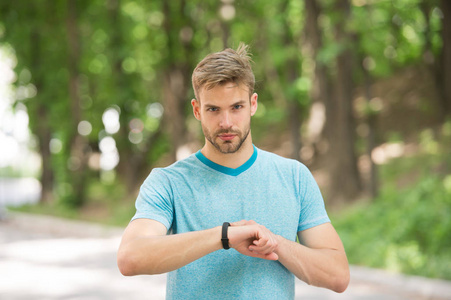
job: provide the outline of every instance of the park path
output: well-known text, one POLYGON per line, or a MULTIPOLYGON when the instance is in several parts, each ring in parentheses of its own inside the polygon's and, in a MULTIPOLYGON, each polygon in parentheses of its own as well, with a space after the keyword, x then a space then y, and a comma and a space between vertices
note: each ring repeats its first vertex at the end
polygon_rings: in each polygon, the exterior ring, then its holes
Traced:
MULTIPOLYGON (((0 299, 114 299, 148 299, 157 300, 164 299, 165 291, 165 275, 149 276, 123 277, 116 268, 116 252, 123 229, 102 226, 83 222, 63 220, 57 218, 15 213, 9 213, 6 219, 0 222, 0 299)), ((346 292, 342 294, 337 294, 327 290, 309 286, 296 279, 296 299, 451 299, 451 282, 391 274, 383 271, 352 266, 351 271, 351 282, 346 292)))

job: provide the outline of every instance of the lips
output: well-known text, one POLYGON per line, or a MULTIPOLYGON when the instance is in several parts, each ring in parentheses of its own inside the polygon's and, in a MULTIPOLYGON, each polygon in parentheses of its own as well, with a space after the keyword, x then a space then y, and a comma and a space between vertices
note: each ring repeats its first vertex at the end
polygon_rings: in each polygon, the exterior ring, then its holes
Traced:
POLYGON ((219 138, 224 141, 229 141, 233 139, 236 135, 237 134, 222 134, 218 135, 219 138))

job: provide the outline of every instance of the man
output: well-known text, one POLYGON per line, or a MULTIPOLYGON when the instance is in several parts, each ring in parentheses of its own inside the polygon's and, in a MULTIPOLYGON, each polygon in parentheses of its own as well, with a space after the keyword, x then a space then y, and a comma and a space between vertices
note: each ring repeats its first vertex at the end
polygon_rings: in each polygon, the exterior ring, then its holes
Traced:
POLYGON ((168 272, 167 299, 294 299, 294 275, 309 284, 343 292, 349 283, 349 268, 344 248, 327 215, 319 188, 307 168, 302 164, 256 148, 252 143, 250 122, 257 109, 257 94, 253 92, 255 83, 246 46, 241 44, 237 51, 229 49, 211 54, 202 60, 194 70, 192 78, 195 97, 191 102, 195 118, 200 121, 205 137, 205 146, 195 154, 166 168, 154 168, 142 186, 136 203, 137 211, 125 232, 118 253, 118 266, 123 275, 155 274, 168 272), (297 235, 300 243, 296 242, 297 235))

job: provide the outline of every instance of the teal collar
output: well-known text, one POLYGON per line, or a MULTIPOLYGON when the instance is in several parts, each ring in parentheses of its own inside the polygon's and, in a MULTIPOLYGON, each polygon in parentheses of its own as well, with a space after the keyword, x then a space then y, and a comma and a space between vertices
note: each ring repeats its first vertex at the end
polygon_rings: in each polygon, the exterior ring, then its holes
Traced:
POLYGON ((210 160, 203 155, 200 150, 195 154, 198 159, 207 166, 219 172, 226 174, 226 175, 237 176, 249 169, 257 159, 257 149, 253 144, 254 151, 252 155, 244 164, 239 167, 235 169, 226 167, 218 164, 210 160))

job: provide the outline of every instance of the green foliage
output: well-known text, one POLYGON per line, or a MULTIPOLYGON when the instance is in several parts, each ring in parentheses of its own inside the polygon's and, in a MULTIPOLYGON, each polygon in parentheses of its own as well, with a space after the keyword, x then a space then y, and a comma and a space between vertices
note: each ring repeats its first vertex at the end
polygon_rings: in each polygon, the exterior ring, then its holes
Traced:
POLYGON ((449 237, 451 233, 451 190, 445 187, 445 182, 450 181, 449 177, 444 179, 437 176, 428 176, 420 179, 414 186, 404 189, 386 188, 372 204, 359 206, 336 220, 335 225, 345 245, 350 263, 382 268, 410 274, 451 279, 451 241, 449 237))
MULTIPOLYGON (((185 122, 181 120, 167 120, 149 112, 152 106, 165 107, 165 75, 173 70, 190 72, 196 62, 210 52, 237 46, 241 40, 251 45, 259 99, 259 109, 253 120, 253 137, 257 143, 269 135, 280 136, 280 132, 287 129, 288 104, 298 101, 301 107, 301 120, 306 120, 311 102, 310 95, 315 85, 314 65, 327 66, 327 77, 336 74, 335 58, 350 46, 355 52, 355 65, 364 67, 373 79, 392 76, 397 69, 422 62, 426 51, 430 51, 437 62, 442 45, 440 34, 442 17, 437 1, 402 0, 398 1, 351 1, 351 13, 345 26, 352 40, 336 42, 336 23, 341 16, 332 0, 317 1, 321 10, 319 18, 321 48, 315 56, 305 43, 306 8, 303 1, 288 0, 270 1, 168 1, 122 0, 119 7, 114 7, 115 1, 76 1, 76 27, 78 34, 78 62, 71 61, 68 39, 68 1, 3 1, 0 5, 0 41, 8 46, 17 58, 17 89, 24 88, 35 90, 30 97, 16 99, 27 107, 30 118, 30 131, 47 147, 42 128, 49 130, 51 138, 61 143, 61 150, 51 152, 50 159, 54 179, 55 203, 23 209, 38 212, 50 212, 61 216, 84 218, 90 211, 92 220, 125 225, 134 211, 132 203, 121 200, 132 197, 134 191, 126 191, 132 175, 147 171, 172 150, 171 139, 166 128, 170 122, 185 122), (79 120, 89 121, 93 130, 83 139, 91 154, 99 154, 99 143, 106 135, 114 138, 120 155, 121 169, 104 172, 90 166, 78 175, 70 167, 73 160, 72 142, 79 120), (68 89, 71 77, 70 62, 76 63, 79 96, 80 120, 75 119, 68 89), (102 119, 103 113, 112 106, 120 112, 120 131, 107 134, 102 119), (74 207, 79 201, 73 178, 84 179, 87 183, 79 186, 86 189, 87 201, 82 207, 74 207), (142 125, 142 142, 133 143, 130 138, 134 124, 142 125), (222 6, 233 3, 231 19, 221 15, 222 6), (428 4, 427 11, 422 11, 420 4, 428 4), (106 211, 105 215, 94 214, 95 211, 106 211)), ((419 157, 397 159, 382 168, 383 189, 380 196, 370 204, 357 206, 337 220, 336 226, 344 241, 351 262, 430 276, 451 278, 450 221, 446 220, 450 213, 451 178, 435 169, 451 170, 450 160, 442 146, 436 140, 434 130, 422 131, 419 143, 423 155, 419 157), (406 174, 410 174, 410 185, 401 189, 395 183, 406 174), (435 168, 418 166, 418 162, 435 168)), ((381 142, 402 143, 403 137, 398 132, 388 132, 381 142)), ((185 96, 183 117, 190 116, 189 101, 193 93, 188 89, 185 96)), ((364 108, 365 115, 377 115, 381 109, 371 103, 364 108)), ((443 137, 451 137, 451 122, 443 127, 443 137)), ((361 84, 364 77, 357 67, 353 77, 361 84)), ((2 170, 8 175, 15 175, 14 170, 2 170)), ((361 140, 358 146, 362 153, 365 146, 361 140)), ((187 132, 187 136, 199 136, 194 132, 187 132)))
POLYGON ((381 169, 381 175, 383 187, 380 195, 370 203, 358 204, 336 218, 334 224, 344 243, 350 263, 382 268, 405 273, 438 278, 451 279, 451 206, 451 158, 449 152, 451 134, 447 133, 450 121, 443 126, 438 140, 431 137, 432 131, 426 130, 420 134, 420 152, 417 156, 400 158, 391 161, 381 169), (410 184, 399 187, 407 180, 410 184))

